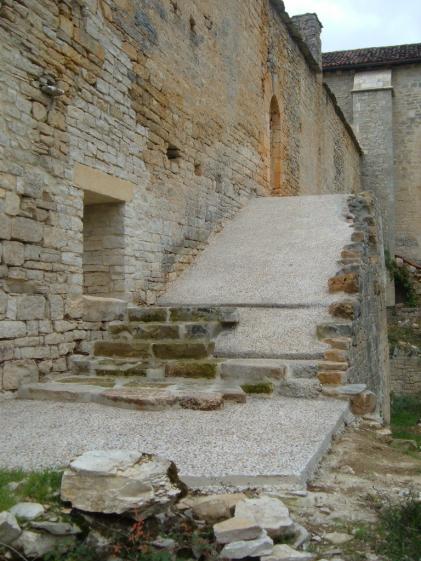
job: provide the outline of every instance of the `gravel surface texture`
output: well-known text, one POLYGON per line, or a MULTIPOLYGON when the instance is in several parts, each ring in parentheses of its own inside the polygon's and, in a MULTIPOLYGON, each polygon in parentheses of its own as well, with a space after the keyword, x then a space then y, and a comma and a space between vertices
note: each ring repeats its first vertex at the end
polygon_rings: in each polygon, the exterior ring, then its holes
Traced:
POLYGON ((328 445, 332 433, 341 427, 348 410, 347 402, 335 400, 309 400, 280 398, 269 399, 250 398, 245 405, 228 404, 224 410, 208 412, 185 410, 169 410, 157 412, 145 412, 116 409, 99 405, 15 400, 0 401, 0 466, 4 468, 17 468, 32 469, 66 465, 70 459, 83 452, 92 449, 128 448, 161 455, 175 462, 187 483, 200 485, 220 482, 239 483, 241 477, 258 478, 273 477, 285 478, 299 482, 307 475, 328 445))
POLYGON ((274 308, 239 308, 240 321, 234 330, 223 331, 216 339, 216 354, 220 356, 259 357, 267 357, 271 358, 282 357, 287 358, 299 355, 303 358, 311 358, 315 354, 321 354, 330 347, 316 339, 316 333, 317 325, 326 322, 331 322, 332 318, 326 307, 320 306, 312 308, 284 309, 274 308))
POLYGON ((326 304, 338 298, 328 293, 328 279, 336 274, 339 267, 337 263, 343 247, 351 242, 352 230, 344 215, 347 205, 347 195, 322 195, 295 197, 265 197, 252 200, 224 228, 209 241, 209 245, 200 255, 195 263, 171 285, 161 299, 161 303, 182 304, 244 305, 301 304, 307 305, 326 304))

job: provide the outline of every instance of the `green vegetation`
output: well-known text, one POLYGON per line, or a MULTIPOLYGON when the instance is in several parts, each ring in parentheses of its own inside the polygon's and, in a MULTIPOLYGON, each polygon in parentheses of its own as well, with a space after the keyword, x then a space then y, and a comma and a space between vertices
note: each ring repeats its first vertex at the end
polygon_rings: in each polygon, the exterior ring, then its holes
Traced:
POLYGON ((421 419, 421 395, 410 395, 408 396, 392 396, 391 405, 391 427, 394 438, 415 440, 420 447, 421 445, 421 428, 417 426, 417 422, 421 419))
POLYGON ((376 550, 381 554, 389 561, 421 561, 421 504, 414 496, 410 495, 398 503, 386 503, 380 510, 379 522, 377 532, 377 543, 376 550))
POLYGON ((410 307, 417 307, 418 300, 416 292, 408 270, 406 266, 399 267, 396 263, 395 259, 391 257, 390 253, 387 249, 385 252, 385 263, 391 279, 394 280, 396 286, 401 289, 404 295, 406 305, 410 307))
POLYGON ((390 324, 388 328, 388 333, 390 352, 392 356, 395 348, 402 342, 418 347, 421 351, 421 331, 417 330, 410 326, 401 326, 393 324, 390 324))
POLYGON ((58 493, 61 481, 62 473, 58 471, 49 470, 34 472, 28 474, 21 470, 0 470, 0 512, 8 509, 18 502, 27 501, 32 501, 42 503, 58 501, 58 493))
POLYGON ((245 384, 241 386, 241 387, 245 393, 250 394, 272 394, 273 392, 273 384, 269 382, 261 382, 263 383, 253 384, 245 384))

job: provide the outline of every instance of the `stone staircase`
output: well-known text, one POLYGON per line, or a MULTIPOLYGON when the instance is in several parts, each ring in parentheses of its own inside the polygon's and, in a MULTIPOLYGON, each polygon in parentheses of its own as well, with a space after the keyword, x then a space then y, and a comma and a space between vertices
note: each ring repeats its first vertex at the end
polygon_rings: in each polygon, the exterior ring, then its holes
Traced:
POLYGON ((343 194, 311 197, 264 198, 253 200, 213 239, 194 265, 176 280, 156 306, 146 308, 129 306, 124 320, 109 322, 106 338, 94 342, 91 356, 73 356, 73 375, 21 387, 20 398, 91 402, 121 407, 150 410, 174 407, 207 410, 222 408, 224 401, 245 402, 248 395, 312 398, 333 397, 364 401, 366 384, 347 384, 351 370, 356 318, 360 304, 358 283, 353 285, 353 273, 343 269, 355 265, 359 258, 355 248, 354 224, 347 214, 348 197, 343 194))

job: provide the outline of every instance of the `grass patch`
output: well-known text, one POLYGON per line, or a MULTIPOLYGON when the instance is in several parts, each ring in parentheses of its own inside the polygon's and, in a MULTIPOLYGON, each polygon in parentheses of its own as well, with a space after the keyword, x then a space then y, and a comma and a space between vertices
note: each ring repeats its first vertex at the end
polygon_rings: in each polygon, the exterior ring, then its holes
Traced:
POLYGON ((421 561, 421 503, 416 500, 412 495, 395 504, 386 504, 381 508, 377 535, 377 551, 384 556, 389 561, 421 561))
POLYGON ((57 495, 61 484, 62 472, 52 470, 48 470, 26 473, 21 470, 0 470, 0 512, 9 509, 15 504, 19 502, 38 502, 42 504, 56 502, 59 500, 57 495), (15 490, 9 484, 11 483, 18 483, 15 490))
POLYGON ((394 438, 415 440, 420 447, 421 445, 421 430, 417 427, 417 423, 421 418, 421 395, 410 395, 406 396, 392 396, 391 405, 391 425, 392 433, 394 438))

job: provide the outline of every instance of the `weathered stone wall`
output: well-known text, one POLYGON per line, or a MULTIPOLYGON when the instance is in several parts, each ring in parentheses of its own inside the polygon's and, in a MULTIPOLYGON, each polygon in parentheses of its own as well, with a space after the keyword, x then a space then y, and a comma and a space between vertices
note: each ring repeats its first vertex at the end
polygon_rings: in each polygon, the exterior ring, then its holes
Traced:
POLYGON ((393 98, 394 111, 395 178, 396 186, 396 252, 416 261, 421 264, 421 156, 421 64, 396 67, 393 71, 394 100, 393 98))
MULTIPOLYGON (((421 262, 421 233, 419 225, 419 217, 421 213, 421 115, 421 64, 392 66, 387 72, 391 73, 390 89, 385 88, 385 84, 372 82, 365 91, 354 91, 354 79, 358 74, 355 69, 325 72, 324 79, 334 93, 340 106, 348 120, 353 126, 366 154, 363 175, 364 189, 376 190, 380 200, 384 197, 384 209, 385 237, 391 250, 410 259, 421 262), (387 229, 394 230, 389 235, 387 229), (387 213, 387 206, 391 212, 387 213)), ((379 75, 379 69, 362 73, 367 75, 379 75)))
POLYGON ((391 369, 391 391, 395 394, 406 394, 410 395, 421 394, 421 354, 415 355, 409 355, 403 352, 399 352, 390 359, 391 369))
POLYGON ((281 109, 281 194, 358 191, 359 152, 356 145, 322 87, 320 76, 310 65, 306 52, 288 30, 281 2, 261 0, 159 2, 127 0, 3 0, 0 5, 0 213, 1 262, 0 315, 1 360, 34 360, 42 373, 66 371, 68 356, 88 338, 80 307, 73 304, 84 291, 95 294, 121 295, 138 302, 152 303, 168 282, 188 266, 205 244, 208 236, 252 197, 270 194, 269 106, 275 94, 281 109), (120 204, 118 233, 105 231, 114 224, 100 206, 111 198, 113 204, 120 204), (100 194, 97 204, 84 209, 85 195, 100 194), (336 159, 337 172, 320 163, 336 159), (97 236, 105 235, 100 245, 97 236))
POLYGON ((408 308, 397 306, 388 309, 388 320, 389 336, 391 343, 390 347, 391 355, 390 361, 391 369, 391 390, 396 394, 421 394, 421 308, 408 308))
POLYGON ((334 348, 328 354, 329 360, 341 361, 345 356, 348 361, 347 384, 366 384, 369 390, 376 394, 380 411, 387 422, 390 418, 389 395, 390 391, 389 352, 387 335, 386 294, 386 273, 380 212, 379 206, 371 193, 365 192, 349 198, 349 211, 348 218, 353 228, 352 243, 344 248, 341 257, 341 267, 336 276, 329 280, 330 292, 344 292, 347 296, 341 301, 331 305, 330 312, 339 322, 335 325, 321 326, 319 335, 327 331, 332 333, 333 339, 327 340, 334 348))

